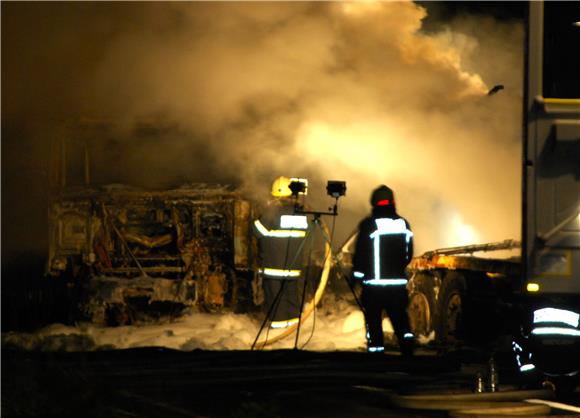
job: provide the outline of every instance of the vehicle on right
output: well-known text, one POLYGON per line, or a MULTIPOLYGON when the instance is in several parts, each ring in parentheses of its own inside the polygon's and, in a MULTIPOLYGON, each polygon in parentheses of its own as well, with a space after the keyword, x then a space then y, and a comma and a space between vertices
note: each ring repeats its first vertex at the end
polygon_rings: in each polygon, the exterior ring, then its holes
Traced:
POLYGON ((523 181, 522 198, 522 282, 520 310, 521 318, 521 333, 512 344, 521 373, 534 373, 558 379, 577 378, 580 370, 580 107, 580 55, 577 50, 580 43, 580 7, 573 2, 530 2, 527 23, 527 39, 525 67, 522 177, 523 181))

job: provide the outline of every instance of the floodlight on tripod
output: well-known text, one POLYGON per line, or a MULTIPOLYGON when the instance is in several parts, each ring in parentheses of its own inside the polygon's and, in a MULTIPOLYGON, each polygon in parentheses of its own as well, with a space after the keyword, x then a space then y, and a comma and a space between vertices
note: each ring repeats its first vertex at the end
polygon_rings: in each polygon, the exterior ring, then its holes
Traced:
POLYGON ((300 195, 306 195, 307 193, 308 185, 308 181, 307 179, 297 178, 291 178, 288 187, 291 191, 293 196, 296 198, 300 195))
POLYGON ((332 197, 338 199, 338 198, 346 195, 346 182, 344 181, 340 181, 330 180, 327 182, 326 191, 327 189, 327 194, 332 197))

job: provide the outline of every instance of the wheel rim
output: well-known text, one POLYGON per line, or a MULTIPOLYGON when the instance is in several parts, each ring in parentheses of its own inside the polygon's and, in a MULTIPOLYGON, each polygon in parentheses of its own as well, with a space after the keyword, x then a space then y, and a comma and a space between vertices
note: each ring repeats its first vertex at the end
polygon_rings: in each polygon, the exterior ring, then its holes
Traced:
POLYGON ((430 311, 427 299, 423 294, 418 293, 412 296, 409 305, 409 318, 411 330, 417 335, 427 335, 430 329, 429 319, 430 321, 430 311))

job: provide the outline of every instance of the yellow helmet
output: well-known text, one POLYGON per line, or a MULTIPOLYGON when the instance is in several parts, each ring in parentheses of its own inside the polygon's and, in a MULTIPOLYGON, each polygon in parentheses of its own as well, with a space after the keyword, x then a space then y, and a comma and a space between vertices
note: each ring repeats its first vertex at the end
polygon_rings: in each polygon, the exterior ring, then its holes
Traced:
POLYGON ((298 193, 306 195, 307 191, 308 182, 306 179, 294 178, 289 178, 284 176, 280 176, 274 180, 272 184, 271 195, 274 197, 288 197, 292 195, 292 191, 289 187, 291 183, 295 182, 304 183, 304 191, 298 193))
POLYGON ((291 196, 292 192, 289 188, 290 178, 284 176, 280 176, 274 180, 272 184, 271 195, 274 197, 286 197, 291 196))

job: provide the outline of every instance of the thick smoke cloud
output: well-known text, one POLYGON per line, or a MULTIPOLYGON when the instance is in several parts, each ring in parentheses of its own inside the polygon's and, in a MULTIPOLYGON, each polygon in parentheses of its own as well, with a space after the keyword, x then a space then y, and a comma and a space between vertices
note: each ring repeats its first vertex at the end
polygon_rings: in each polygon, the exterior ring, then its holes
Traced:
MULTIPOLYGON (((99 3, 3 4, 3 78, 13 83, 3 95, 3 132, 10 121, 27 116, 38 162, 47 151, 46 142, 61 134, 61 122, 81 118, 110 121, 115 130, 106 137, 122 140, 120 161, 96 159, 112 181, 124 181, 157 188, 185 181, 231 181, 259 199, 277 174, 311 178, 311 204, 323 208, 330 203, 324 196, 324 182, 328 179, 347 180, 348 190, 338 222, 340 241, 369 210, 368 195, 377 184, 386 183, 395 190, 400 212, 411 222, 416 234, 418 250, 519 237, 519 173, 521 102, 521 26, 465 17, 426 34, 421 29, 426 10, 410 2, 190 3, 99 3), (501 82, 507 89, 494 96, 485 95, 489 88, 501 82)), ((100 149, 109 148, 102 139, 100 149)))

